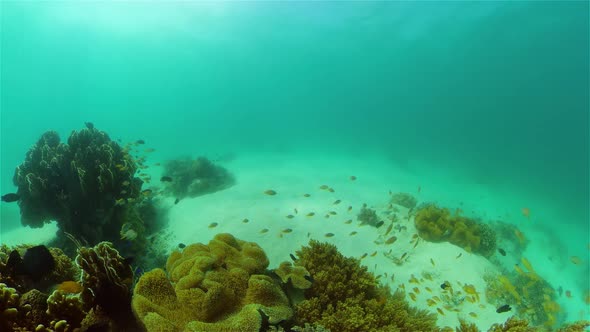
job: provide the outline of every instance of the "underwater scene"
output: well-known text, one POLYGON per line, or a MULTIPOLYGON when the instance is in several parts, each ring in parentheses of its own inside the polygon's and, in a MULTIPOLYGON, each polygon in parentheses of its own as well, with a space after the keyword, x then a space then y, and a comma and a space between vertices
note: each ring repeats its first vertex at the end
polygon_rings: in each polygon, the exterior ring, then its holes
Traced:
POLYGON ((0 332, 53 331, 352 332, 589 331, 590 321, 589 2, 581 1, 118 1, 0 1, 0 332))

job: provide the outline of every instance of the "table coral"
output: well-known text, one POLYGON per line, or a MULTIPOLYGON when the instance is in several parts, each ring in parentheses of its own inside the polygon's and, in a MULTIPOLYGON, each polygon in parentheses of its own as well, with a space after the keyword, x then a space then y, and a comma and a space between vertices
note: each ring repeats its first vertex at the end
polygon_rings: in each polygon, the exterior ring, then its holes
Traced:
POLYGON ((271 324, 276 324, 291 317, 292 313, 288 300, 278 284, 271 278, 264 274, 269 262, 263 250, 257 244, 239 240, 228 234, 218 234, 207 244, 193 244, 171 254, 166 265, 170 279, 162 269, 156 269, 146 273, 141 277, 135 287, 133 299, 133 310, 149 331, 259 331, 263 316, 271 324))
POLYGON ((441 242, 446 241, 463 248, 468 251, 479 254, 485 257, 490 257, 496 251, 496 236, 494 231, 487 225, 457 214, 452 214, 447 208, 440 208, 433 204, 427 204, 422 206, 417 210, 415 218, 415 223, 418 233, 423 239, 433 242, 441 242))
POLYGON ((298 259, 295 264, 306 268, 314 280, 311 287, 305 291, 305 300, 296 305, 296 324, 303 325, 307 323, 321 325, 333 331, 347 332, 380 331, 439 331, 435 324, 437 318, 426 311, 418 310, 409 306, 402 292, 391 293, 389 288, 379 285, 374 275, 369 272, 357 259, 344 257, 334 245, 311 240, 309 245, 297 252, 298 259))

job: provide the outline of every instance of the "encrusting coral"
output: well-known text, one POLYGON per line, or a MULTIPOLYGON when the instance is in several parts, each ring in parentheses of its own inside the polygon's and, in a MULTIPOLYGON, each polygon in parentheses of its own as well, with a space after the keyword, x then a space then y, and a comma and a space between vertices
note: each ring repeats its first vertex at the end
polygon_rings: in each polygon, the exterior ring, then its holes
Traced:
POLYGON ((166 265, 170 280, 162 269, 156 269, 144 274, 136 284, 133 299, 133 308, 136 315, 143 323, 148 331, 259 331, 264 321, 270 324, 276 324, 291 318, 292 314, 288 299, 279 286, 272 278, 264 274, 269 262, 264 252, 257 244, 239 240, 228 234, 218 234, 207 244, 193 244, 171 254, 166 265))
POLYGON ((195 161, 188 158, 168 161, 164 167, 164 174, 172 180, 166 183, 166 191, 177 198, 194 197, 222 190, 232 186, 235 182, 234 177, 224 168, 215 164, 205 157, 198 157, 195 161))
POLYGON ((297 252, 298 258, 295 265, 306 267, 314 281, 311 287, 305 291, 305 300, 296 305, 296 313, 295 320, 297 325, 314 324, 320 325, 330 330, 339 332, 388 331, 426 332, 439 331, 435 324, 437 318, 428 312, 411 307, 405 299, 404 293, 399 292, 391 293, 389 288, 379 285, 374 275, 369 272, 357 259, 344 257, 334 245, 311 240, 309 245, 297 252))
POLYGON ((418 207, 415 218, 415 225, 419 235, 425 240, 433 242, 441 242, 446 241, 463 248, 467 251, 479 254, 485 257, 490 257, 496 251, 496 236, 494 231, 487 225, 466 217, 462 216, 458 213, 452 214, 447 208, 440 208, 433 204, 428 204, 418 207))

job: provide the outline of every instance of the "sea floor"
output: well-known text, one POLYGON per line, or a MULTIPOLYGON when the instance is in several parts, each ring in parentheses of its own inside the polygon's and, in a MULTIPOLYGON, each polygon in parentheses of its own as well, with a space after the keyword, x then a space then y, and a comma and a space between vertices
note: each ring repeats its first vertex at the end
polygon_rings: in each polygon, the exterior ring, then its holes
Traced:
MULTIPOLYGON (((400 226, 386 235, 386 227, 361 226, 357 219, 357 213, 364 204, 383 215, 390 208, 390 192, 407 192, 416 197, 419 203, 432 202, 451 208, 461 207, 466 213, 516 224, 531 241, 524 254, 534 267, 537 273, 554 287, 570 291, 572 297, 562 296, 557 301, 566 314, 568 321, 590 318, 589 306, 584 301, 588 288, 588 251, 581 239, 579 253, 549 227, 537 226, 519 214, 526 197, 514 195, 509 196, 486 185, 475 183, 451 171, 429 168, 423 165, 401 167, 376 155, 356 156, 316 154, 274 153, 263 155, 237 155, 235 160, 222 164, 235 175, 237 182, 233 187, 219 192, 194 198, 184 198, 174 205, 175 197, 160 197, 160 204, 168 208, 168 226, 161 234, 160 245, 171 251, 181 243, 209 242, 216 233, 228 232, 241 239, 258 243, 268 255, 271 268, 279 265, 312 239, 333 243, 345 255, 360 258, 365 266, 393 289, 404 286, 410 303, 437 314, 439 326, 457 326, 460 318, 473 322, 485 331, 491 324, 504 322, 511 313, 496 313, 496 306, 486 300, 484 274, 499 275, 502 267, 511 268, 520 258, 505 256, 492 261, 448 243, 432 243, 421 240, 416 243, 413 219, 402 206, 395 206, 400 226), (472 284, 480 299, 472 303, 465 300, 451 309, 427 300, 444 295, 440 285, 447 280, 456 290, 472 284), (567 258, 574 253, 583 258, 582 266, 573 266, 567 258), (394 235, 398 239, 388 244, 384 241, 394 235), (275 190, 276 195, 264 194, 269 189, 275 190), (334 191, 320 189, 324 184, 334 191), (409 292, 415 294, 415 299, 410 298, 409 292)), ((18 228, 1 234, 0 242, 7 244, 47 242, 55 234, 56 226, 52 223, 41 229, 18 228)), ((161 169, 152 167, 150 171, 155 178, 161 177, 161 169)))

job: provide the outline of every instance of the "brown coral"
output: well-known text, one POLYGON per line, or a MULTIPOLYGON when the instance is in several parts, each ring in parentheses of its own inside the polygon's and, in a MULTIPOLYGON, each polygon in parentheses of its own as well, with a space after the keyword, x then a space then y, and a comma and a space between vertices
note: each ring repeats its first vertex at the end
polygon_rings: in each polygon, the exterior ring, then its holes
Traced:
POLYGON ((299 258, 295 264, 305 267, 310 273, 314 280, 312 287, 305 291, 305 300, 296 306, 296 321, 297 325, 317 324, 333 331, 351 332, 374 331, 439 331, 435 325, 436 317, 425 311, 418 310, 412 307, 406 302, 402 293, 398 292, 391 294, 389 288, 380 286, 375 278, 357 259, 344 257, 333 245, 312 240, 307 247, 303 247, 297 254, 299 258))
POLYGON ((135 288, 133 300, 133 310, 149 331, 232 331, 239 327, 239 331, 258 331, 262 324, 262 316, 272 325, 290 318, 292 314, 286 296, 272 278, 263 274, 268 264, 268 260, 263 250, 257 244, 239 240, 228 234, 218 234, 207 245, 201 244, 188 245, 182 252, 173 252, 167 261, 168 278, 163 270, 156 269, 146 273, 140 278, 135 288))

